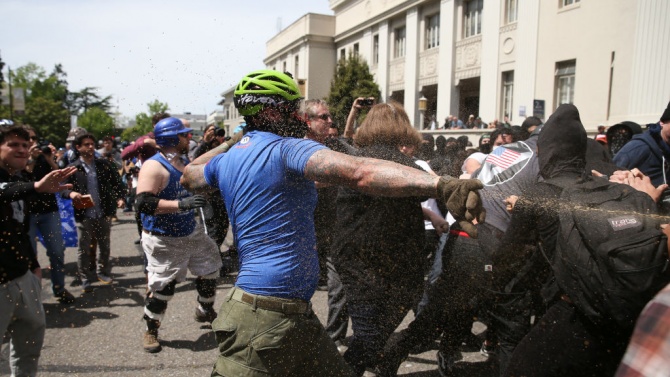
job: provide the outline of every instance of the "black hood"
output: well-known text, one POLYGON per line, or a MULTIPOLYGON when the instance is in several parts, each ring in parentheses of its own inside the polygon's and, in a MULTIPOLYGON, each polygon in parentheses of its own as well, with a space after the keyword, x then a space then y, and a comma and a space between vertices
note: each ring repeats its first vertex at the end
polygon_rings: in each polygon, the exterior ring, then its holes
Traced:
POLYGON ((578 110, 573 104, 563 104, 547 119, 539 135, 537 144, 540 172, 543 178, 547 179, 565 175, 580 176, 584 173, 587 145, 587 135, 580 118, 578 110))

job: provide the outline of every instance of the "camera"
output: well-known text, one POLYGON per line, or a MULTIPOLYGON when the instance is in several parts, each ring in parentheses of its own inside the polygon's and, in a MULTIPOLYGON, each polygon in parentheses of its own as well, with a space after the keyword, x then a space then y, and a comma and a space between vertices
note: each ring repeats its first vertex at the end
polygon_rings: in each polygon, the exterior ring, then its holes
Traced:
POLYGON ((358 101, 358 102, 360 106, 369 107, 371 107, 374 103, 374 99, 372 98, 366 98, 364 99, 358 101))
POLYGON ((44 139, 39 139, 38 143, 38 147, 43 154, 47 154, 48 155, 52 154, 52 151, 49 145, 51 144, 48 140, 44 139))
POLYGON ((225 137, 226 133, 225 129, 216 127, 218 128, 215 129, 215 136, 220 137, 225 137))

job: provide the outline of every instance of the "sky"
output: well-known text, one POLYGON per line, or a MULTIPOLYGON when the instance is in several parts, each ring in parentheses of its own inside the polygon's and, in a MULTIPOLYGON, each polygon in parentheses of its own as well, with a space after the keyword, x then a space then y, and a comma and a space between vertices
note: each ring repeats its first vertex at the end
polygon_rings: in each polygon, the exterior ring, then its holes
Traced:
POLYGON ((279 27, 285 28, 307 13, 334 14, 329 8, 329 0, 246 0, 240 1, 210 0, 118 0, 110 1, 88 0, 1 0, 0 6, 2 30, 0 34, 0 56, 5 63, 5 78, 8 65, 13 70, 32 61, 50 73, 56 64, 61 63, 66 73, 70 91, 78 91, 85 87, 97 87, 99 96, 112 95, 114 105, 122 115, 132 118, 138 113, 148 111, 147 103, 156 99, 169 105, 170 113, 207 114, 221 107, 216 104, 221 100, 220 94, 233 86, 249 71, 265 68, 263 61, 267 41, 278 33, 279 27))

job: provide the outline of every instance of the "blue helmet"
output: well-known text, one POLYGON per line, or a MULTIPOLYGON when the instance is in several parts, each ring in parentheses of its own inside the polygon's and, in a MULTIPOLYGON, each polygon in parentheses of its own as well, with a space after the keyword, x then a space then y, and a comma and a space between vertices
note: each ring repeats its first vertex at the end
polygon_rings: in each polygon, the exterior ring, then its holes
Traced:
POLYGON ((154 134, 156 142, 159 146, 167 146, 165 147, 176 146, 179 142, 178 135, 180 134, 192 132, 192 129, 185 127, 179 118, 170 117, 161 120, 154 126, 154 134))

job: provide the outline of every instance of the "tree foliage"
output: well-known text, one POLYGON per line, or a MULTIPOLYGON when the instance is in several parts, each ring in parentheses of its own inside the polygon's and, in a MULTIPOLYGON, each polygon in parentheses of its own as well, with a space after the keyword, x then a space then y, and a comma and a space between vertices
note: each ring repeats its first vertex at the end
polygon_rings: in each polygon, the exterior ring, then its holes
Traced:
POLYGON ((334 121, 338 126, 342 132, 352 105, 355 98, 362 97, 380 97, 380 90, 369 70, 368 63, 356 54, 350 54, 348 58, 340 60, 337 65, 335 74, 332 80, 329 94, 327 100, 334 121))
MULTIPOLYGON (((51 73, 47 73, 45 69, 34 63, 29 63, 9 72, 13 88, 23 88, 25 93, 25 113, 14 113, 13 118, 17 123, 28 124, 35 128, 40 136, 47 139, 56 145, 63 145, 70 127, 70 115, 80 115, 84 117, 84 122, 88 123, 87 130, 94 133, 98 132, 108 134, 112 134, 108 129, 114 130, 114 122, 108 113, 111 108, 111 96, 102 97, 94 92, 98 89, 91 87, 87 87, 79 91, 70 91, 68 87, 67 75, 61 64, 56 64, 51 73), (92 123, 98 121, 102 122, 99 124, 92 123), (93 109, 97 109, 89 114, 93 109)), ((9 118, 11 112, 7 103, 0 107, 0 116, 9 118)))
POLYGON ((165 113, 169 111, 169 106, 167 103, 163 103, 156 99, 154 101, 147 104, 149 110, 148 114, 143 112, 136 115, 135 120, 135 126, 124 130, 121 135, 121 139, 127 141, 132 141, 143 135, 147 134, 149 132, 153 131, 153 125, 151 119, 152 115, 158 113, 165 113))
POLYGON ((106 112, 101 108, 97 107, 91 107, 78 117, 77 122, 78 126, 86 129, 87 131, 95 136, 97 140, 99 140, 106 136, 113 136, 115 126, 114 119, 106 112))

